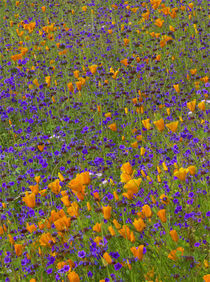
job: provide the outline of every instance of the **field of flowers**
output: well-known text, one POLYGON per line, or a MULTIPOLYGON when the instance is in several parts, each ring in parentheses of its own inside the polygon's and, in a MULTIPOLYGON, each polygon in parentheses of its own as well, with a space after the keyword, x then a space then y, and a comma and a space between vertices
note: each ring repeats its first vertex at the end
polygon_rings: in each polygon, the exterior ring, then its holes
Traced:
POLYGON ((209 170, 209 86, 209 53, 208 37, 209 28, 208 1, 166 0, 123 1, 119 0, 61 0, 26 1, 2 0, 0 6, 0 281, 28 281, 32 282, 59 281, 137 282, 200 281, 210 282, 209 257, 209 210, 210 202, 208 198, 209 170))

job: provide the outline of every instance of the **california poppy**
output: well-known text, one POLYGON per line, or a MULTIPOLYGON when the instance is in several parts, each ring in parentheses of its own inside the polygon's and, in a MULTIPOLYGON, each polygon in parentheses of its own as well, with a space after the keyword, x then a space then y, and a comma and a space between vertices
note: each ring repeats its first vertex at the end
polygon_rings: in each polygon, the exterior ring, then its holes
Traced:
POLYGON ((138 189, 142 181, 142 179, 140 178, 136 179, 132 179, 127 182, 124 186, 124 189, 128 189, 126 190, 133 193, 138 193, 138 189))
POLYGON ((145 119, 147 120, 142 120, 142 123, 144 127, 148 130, 149 130, 151 126, 150 123, 150 119, 145 119))
POLYGON ((171 237, 174 242, 177 242, 178 240, 178 235, 176 230, 172 230, 169 232, 171 237))
POLYGON ((166 210, 164 209, 160 209, 162 210, 159 210, 157 214, 161 221, 164 223, 167 221, 166 216, 166 210))
POLYGON ((196 169, 197 171, 196 166, 192 166, 194 165, 190 166, 186 169, 190 172, 190 173, 192 176, 196 174, 196 169))
POLYGON ((176 84, 172 86, 174 87, 174 88, 177 93, 181 92, 180 91, 179 84, 176 84))
POLYGON ((142 208, 142 213, 148 218, 150 218, 152 216, 152 212, 150 207, 148 206, 150 205, 144 205, 142 208))
POLYGON ((130 175, 133 173, 133 169, 130 163, 128 162, 124 163, 121 167, 121 170, 122 172, 127 174, 130 175))
POLYGON ((161 132, 164 130, 164 121, 165 120, 161 119, 160 120, 153 122, 157 129, 161 132))
POLYGON ((22 199, 29 208, 34 208, 36 204, 35 199, 35 194, 33 193, 29 194, 28 194, 24 197, 22 199))
POLYGON ((50 183, 49 185, 48 183, 48 188, 51 189, 51 190, 54 194, 58 195, 61 189, 60 181, 61 180, 57 179, 55 181, 50 183))
POLYGON ((186 180, 186 175, 187 177, 188 170, 182 167, 179 169, 179 170, 174 172, 174 176, 176 176, 179 180, 184 181, 186 180))
POLYGON ((115 236, 115 232, 112 226, 109 226, 108 229, 111 235, 114 236, 115 236))
POLYGON ((143 220, 144 219, 138 218, 140 219, 134 219, 134 220, 133 224, 137 231, 142 232, 146 226, 146 225, 143 220))
POLYGON ((112 263, 112 259, 108 253, 106 251, 103 255, 103 257, 108 264, 111 264, 112 263))
POLYGON ((34 233, 32 232, 36 231, 37 228, 34 224, 30 225, 27 223, 26 225, 26 229, 31 233, 34 233))
POLYGON ((95 74, 98 66, 96 65, 91 65, 93 66, 89 66, 89 69, 92 74, 95 74))
POLYGON ((110 206, 105 206, 107 207, 102 207, 104 218, 104 219, 108 220, 109 218, 110 220, 111 214, 112 207, 110 206))
POLYGON ((134 256, 135 257, 139 259, 140 260, 142 260, 143 256, 144 245, 140 245, 138 248, 134 247, 131 247, 130 249, 134 256))
POLYGON ((195 99, 192 101, 187 103, 187 106, 190 111, 193 112, 195 111, 196 101, 196 99, 195 99))
POLYGON ((98 233, 101 232, 101 223, 96 223, 93 227, 93 229, 92 227, 93 231, 98 232, 98 233))
POLYGON ((67 276, 68 276, 69 282, 79 282, 80 280, 79 276, 76 272, 72 271, 70 271, 67 276))
POLYGON ((113 131, 117 131, 117 127, 116 123, 113 123, 109 125, 109 126, 107 127, 113 131))
POLYGON ((176 132, 178 127, 179 121, 176 121, 166 124, 166 127, 170 130, 175 133, 176 132))
POLYGON ((21 256, 24 248, 25 247, 21 244, 14 244, 15 252, 17 256, 21 256))

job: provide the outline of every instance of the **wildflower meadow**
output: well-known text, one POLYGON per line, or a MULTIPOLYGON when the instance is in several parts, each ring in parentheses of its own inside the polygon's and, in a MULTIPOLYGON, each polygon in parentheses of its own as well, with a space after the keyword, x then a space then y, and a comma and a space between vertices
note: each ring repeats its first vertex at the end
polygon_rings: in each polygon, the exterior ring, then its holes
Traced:
POLYGON ((209 230, 210 202, 208 196, 209 174, 209 105, 210 101, 209 94, 209 35, 210 19, 207 0, 146 0, 140 1, 106 0, 0 0, 0 281, 46 282, 50 281, 73 282, 84 281, 109 282, 166 282, 175 281, 210 282, 209 255, 209 230))

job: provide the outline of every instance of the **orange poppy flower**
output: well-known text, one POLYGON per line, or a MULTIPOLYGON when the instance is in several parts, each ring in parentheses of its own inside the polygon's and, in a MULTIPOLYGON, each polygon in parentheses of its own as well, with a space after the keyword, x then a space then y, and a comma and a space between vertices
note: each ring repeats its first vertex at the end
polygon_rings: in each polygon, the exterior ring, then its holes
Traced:
POLYGON ((35 194, 33 193, 29 194, 28 194, 24 197, 22 199, 29 208, 34 208, 36 204, 35 199, 35 194))
POLYGON ((161 132, 164 130, 164 121, 165 120, 161 119, 160 120, 153 122, 157 129, 161 132))
POLYGON ((142 232, 146 226, 146 224, 144 222, 142 218, 137 218, 139 219, 134 219, 134 220, 133 224, 137 231, 142 232))
POLYGON ((73 92, 74 91, 73 84, 74 83, 69 82, 67 85, 69 92, 73 92))
POLYGON ((79 276, 76 272, 72 271, 70 271, 67 276, 69 280, 69 282, 79 282, 80 280, 79 276))
POLYGON ((126 163, 125 163, 121 166, 121 170, 122 172, 127 174, 130 175, 134 172, 133 171, 131 164, 128 162, 126 163))
POLYGON ((196 99, 195 99, 192 101, 187 103, 187 106, 190 111, 193 112, 195 111, 196 101, 196 99))
POLYGON ((25 247, 21 244, 14 244, 15 252, 17 256, 21 256, 24 248, 25 247))
POLYGON ((187 169, 190 173, 193 177, 195 175, 197 170, 196 167, 197 166, 189 166, 187 169))
POLYGON ((76 70, 72 73, 74 73, 74 77, 78 79, 79 77, 79 70, 76 70))
POLYGON ((30 225, 27 223, 26 225, 26 229, 31 233, 34 233, 32 232, 36 231, 37 228, 34 224, 30 225))
POLYGON ((173 250, 169 253, 168 258, 173 260, 176 261, 178 259, 176 255, 177 251, 181 252, 182 257, 184 253, 184 248, 180 247, 179 247, 175 250, 173 250))
POLYGON ((140 245, 138 248, 134 247, 131 247, 130 249, 134 256, 135 257, 139 259, 140 260, 142 260, 143 256, 143 253, 144 245, 140 245))
POLYGON ((178 235, 176 230, 171 230, 169 233, 173 241, 176 242, 178 241, 178 235))
POLYGON ((48 183, 48 188, 51 189, 52 192, 57 195, 60 193, 61 187, 59 179, 54 180, 56 181, 50 183, 49 185, 48 183))
POLYGON ((66 207, 69 207, 71 204, 70 200, 69 202, 69 197, 70 196, 66 195, 62 197, 61 200, 66 207))
POLYGON ((70 207, 69 207, 67 211, 70 216, 75 217, 73 216, 78 217, 79 215, 79 204, 78 206, 77 202, 73 202, 70 207))
POLYGON ((148 218, 150 218, 152 216, 152 212, 150 207, 148 206, 150 205, 144 205, 142 208, 142 213, 148 218))
POLYGON ((113 223, 116 229, 120 229, 121 227, 121 226, 117 220, 115 219, 114 218, 113 223))
POLYGON ((38 145, 37 147, 40 152, 43 152, 45 145, 43 143, 42 145, 38 145))
POLYGON ((148 130, 151 128, 150 121, 150 119, 145 119, 147 120, 142 120, 142 123, 144 127, 148 130))
POLYGON ((71 223, 71 219, 66 217, 67 216, 63 216, 63 217, 55 221, 54 224, 57 230, 57 231, 61 231, 68 230, 69 226, 70 228, 71 223))
POLYGON ((50 233, 43 233, 40 237, 39 242, 41 246, 50 246, 52 241, 54 244, 56 241, 52 236, 50 233))
POLYGON ((93 231, 98 232, 98 233, 101 232, 101 223, 96 223, 93 227, 93 231))
POLYGON ((165 21, 159 18, 157 20, 156 18, 155 25, 161 28, 164 22, 165 21))
POLYGON ((210 282, 210 274, 207 274, 203 276, 203 280, 206 282, 210 282))
POLYGON ((103 255, 103 257, 108 264, 111 264, 112 263, 112 259, 108 253, 106 251, 103 255))
POLYGON ((114 236, 115 236, 116 233, 115 232, 112 226, 109 226, 108 229, 111 235, 114 236))
POLYGON ((166 214, 166 210, 164 209, 162 209, 158 211, 157 214, 161 221, 164 223, 167 221, 166 214))
POLYGON ((128 59, 126 58, 120 61, 120 63, 121 63, 125 66, 129 65, 128 64, 128 59))
POLYGON ((142 179, 140 178, 136 179, 132 179, 127 182, 124 186, 124 187, 122 188, 127 189, 128 192, 137 193, 138 193, 138 189, 142 181, 142 179))
POLYGON ((92 74, 95 74, 98 66, 96 65, 91 65, 93 66, 89 66, 89 69, 92 74))
POLYGON ((177 93, 181 92, 180 91, 179 84, 176 84, 172 86, 174 87, 174 88, 177 93))
POLYGON ((108 206, 104 207, 102 207, 104 218, 104 219, 108 220, 109 218, 110 220, 111 214, 112 207, 108 206))
POLYGON ((36 195, 40 194, 39 193, 39 186, 37 183, 36 185, 30 186, 28 187, 32 190, 30 191, 36 195))
POLYGON ((116 123, 113 123, 109 125, 108 128, 111 129, 111 130, 116 132, 117 131, 117 127, 116 123))
POLYGON ((187 177, 188 170, 182 167, 179 169, 179 170, 174 172, 174 176, 176 176, 179 180, 184 181, 186 180, 186 175, 187 177))
POLYGON ((174 121, 176 122, 173 122, 166 124, 166 127, 170 130, 175 133, 176 132, 178 127, 179 121, 174 121))
POLYGON ((205 111, 205 101, 203 101, 198 104, 198 108, 203 111, 205 111))

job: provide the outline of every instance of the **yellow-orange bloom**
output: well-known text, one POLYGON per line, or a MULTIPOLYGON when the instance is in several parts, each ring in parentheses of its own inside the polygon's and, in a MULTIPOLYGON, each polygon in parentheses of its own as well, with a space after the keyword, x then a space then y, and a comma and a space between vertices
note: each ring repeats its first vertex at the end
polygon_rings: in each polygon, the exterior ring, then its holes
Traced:
POLYGON ((36 195, 39 193, 39 186, 37 183, 36 185, 30 186, 28 187, 32 190, 30 191, 36 195))
POLYGON ((90 72, 93 74, 95 74, 98 66, 97 65, 93 65, 89 67, 90 72))
POLYGON ((160 209, 162 210, 159 210, 157 214, 161 221, 164 223, 167 221, 166 214, 166 210, 164 209, 160 209))
POLYGON ((36 227, 34 224, 30 225, 28 223, 26 224, 26 228, 30 233, 34 233, 32 232, 36 231, 37 228, 36 227))
POLYGON ((206 282, 210 282, 210 274, 207 274, 203 276, 203 280, 206 282))
POLYGON ((172 86, 174 87, 174 88, 177 93, 181 92, 180 91, 179 84, 176 84, 172 86))
POLYGON ((150 121, 150 119, 145 119, 147 120, 142 120, 142 123, 144 127, 148 130, 151 128, 150 121))
POLYGON ((16 255, 19 256, 21 256, 24 248, 25 247, 21 244, 15 244, 14 246, 16 255))
POLYGON ((150 207, 148 206, 150 205, 144 205, 142 208, 142 213, 148 218, 150 218, 152 216, 152 212, 150 207))
POLYGON ((110 220, 112 207, 108 206, 102 208, 104 217, 104 219, 108 220, 109 218, 110 220))
POLYGON ((74 83, 69 82, 67 85, 69 92, 73 92, 74 91, 73 84, 74 83))
POLYGON ((112 263, 112 259, 108 253, 106 251, 103 255, 103 257, 108 264, 111 264, 112 263))
POLYGON ((166 127, 173 132, 176 132, 178 127, 179 121, 174 121, 176 122, 173 122, 166 124, 166 127))
POLYGON ((203 101, 198 104, 198 108, 203 111, 205 111, 205 101, 203 101))
POLYGON ((61 189, 60 181, 61 180, 57 179, 55 181, 49 184, 48 183, 48 188, 51 189, 52 192, 57 195, 57 193, 58 195, 61 189))
POLYGON ((33 193, 29 194, 22 198, 22 199, 29 208, 34 208, 36 204, 35 201, 35 195, 36 194, 33 193))
POLYGON ((164 22, 165 21, 159 18, 157 20, 156 18, 155 25, 161 28, 164 22))
POLYGON ((181 252, 182 257, 184 253, 184 248, 180 247, 179 247, 175 250, 173 250, 169 253, 168 258, 173 260, 176 261, 177 260, 177 256, 176 255, 177 251, 181 252))
POLYGON ((192 112, 194 112, 196 104, 196 99, 195 99, 192 101, 187 103, 187 105, 188 109, 192 112))
POLYGON ((156 127, 160 132, 164 130, 164 120, 162 119, 159 120, 154 122, 154 124, 156 127))
POLYGON ((133 173, 133 169, 130 163, 128 162, 126 163, 125 163, 121 166, 121 170, 122 172, 127 174, 130 175, 133 173))
POLYGON ((146 226, 146 225, 143 220, 144 219, 138 218, 140 219, 134 219, 134 220, 133 224, 137 231, 142 232, 146 226))
POLYGON ((113 123, 109 125, 108 128, 111 129, 111 130, 116 132, 117 131, 117 127, 116 123, 113 123))
POLYGON ((108 229, 111 235, 114 236, 115 236, 115 232, 112 226, 109 226, 108 229))
POLYGON ((54 239, 50 233, 43 233, 40 237, 39 242, 41 246, 50 246, 52 241, 54 243, 56 242, 55 237, 54 239))
POLYGON ((79 276, 76 272, 72 271, 70 271, 67 276, 69 280, 69 282, 79 282, 80 280, 79 276))
POLYGON ((96 223, 93 227, 93 231, 98 232, 98 233, 101 232, 101 223, 96 223))
POLYGON ((179 180, 184 181, 186 180, 186 175, 187 177, 188 170, 182 167, 179 169, 179 170, 174 172, 174 176, 176 176, 179 180))
POLYGON ((116 229, 120 229, 121 227, 121 226, 117 220, 115 218, 113 221, 113 225, 114 224, 116 229))
POLYGON ((177 242, 178 240, 178 235, 176 230, 172 230, 169 232, 171 237, 174 242, 177 242))
POLYGON ((187 169, 193 177, 196 173, 196 169, 197 171, 196 166, 189 166, 187 169))
POLYGON ((137 193, 138 193, 138 189, 142 181, 142 179, 140 178, 136 179, 132 179, 127 182, 124 186, 124 189, 127 189, 128 192, 137 193))
POLYGON ((131 247, 130 249, 134 256, 135 257, 139 259, 140 260, 142 260, 143 256, 143 253, 144 245, 140 245, 138 248, 134 247, 131 247))

